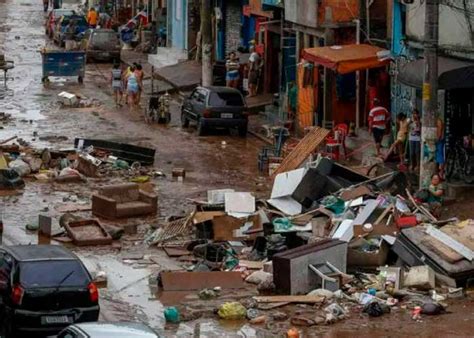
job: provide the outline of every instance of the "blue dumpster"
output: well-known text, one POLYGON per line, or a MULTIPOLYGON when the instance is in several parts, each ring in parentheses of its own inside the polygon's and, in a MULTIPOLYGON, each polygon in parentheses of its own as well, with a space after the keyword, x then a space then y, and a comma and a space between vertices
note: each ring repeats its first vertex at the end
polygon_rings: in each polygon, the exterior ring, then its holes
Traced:
POLYGON ((42 67, 43 65, 42 83, 47 82, 49 76, 77 76, 79 83, 82 83, 85 73, 86 55, 84 51, 42 51, 42 67))

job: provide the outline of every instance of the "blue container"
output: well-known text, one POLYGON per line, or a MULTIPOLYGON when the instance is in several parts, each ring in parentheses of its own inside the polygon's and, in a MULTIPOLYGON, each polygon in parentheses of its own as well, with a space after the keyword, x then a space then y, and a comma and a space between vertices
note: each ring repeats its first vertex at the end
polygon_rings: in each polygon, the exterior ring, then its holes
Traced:
POLYGON ((82 83, 85 75, 86 55, 84 51, 47 51, 42 53, 42 64, 43 68, 42 83, 47 82, 49 76, 69 76, 73 77, 77 75, 79 83, 82 83))

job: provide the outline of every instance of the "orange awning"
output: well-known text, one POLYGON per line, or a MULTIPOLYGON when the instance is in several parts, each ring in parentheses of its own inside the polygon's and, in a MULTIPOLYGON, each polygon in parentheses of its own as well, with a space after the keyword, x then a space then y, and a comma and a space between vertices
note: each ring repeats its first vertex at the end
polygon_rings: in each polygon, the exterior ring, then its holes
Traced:
POLYGON ((353 44, 349 45, 333 46, 309 48, 303 50, 303 58, 307 60, 331 69, 340 74, 345 74, 360 70, 379 67, 383 66, 389 63, 390 59, 385 59, 381 60, 377 55, 378 52, 382 52, 387 50, 375 46, 364 44, 353 44))

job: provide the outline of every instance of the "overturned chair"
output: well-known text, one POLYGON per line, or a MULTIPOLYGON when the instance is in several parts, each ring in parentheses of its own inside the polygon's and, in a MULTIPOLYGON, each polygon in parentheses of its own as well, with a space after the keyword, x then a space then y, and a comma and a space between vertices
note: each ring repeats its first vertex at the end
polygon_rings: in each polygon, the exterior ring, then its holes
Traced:
POLYGON ((132 183, 128 183, 126 184, 122 184, 106 186, 100 189, 98 194, 93 194, 92 199, 92 213, 97 216, 111 219, 116 218, 123 218, 140 216, 154 214, 157 212, 157 195, 140 190, 138 184, 132 183))

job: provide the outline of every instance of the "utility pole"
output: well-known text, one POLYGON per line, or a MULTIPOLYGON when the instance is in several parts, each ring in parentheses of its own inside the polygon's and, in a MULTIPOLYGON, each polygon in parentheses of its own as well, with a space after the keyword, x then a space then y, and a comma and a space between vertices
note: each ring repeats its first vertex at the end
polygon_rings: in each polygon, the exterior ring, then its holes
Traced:
POLYGON ((436 130, 437 132, 436 123, 438 113, 438 58, 437 51, 438 47, 439 19, 439 0, 426 0, 425 5, 425 21, 424 44, 424 72, 422 94, 423 103, 422 128, 422 147, 420 165, 420 187, 425 188, 429 186, 432 175, 437 172, 435 157, 436 130))
POLYGON ((202 86, 212 86, 212 61, 211 63, 212 56, 212 33, 211 10, 211 0, 201 0, 201 38, 202 60, 202 86))

